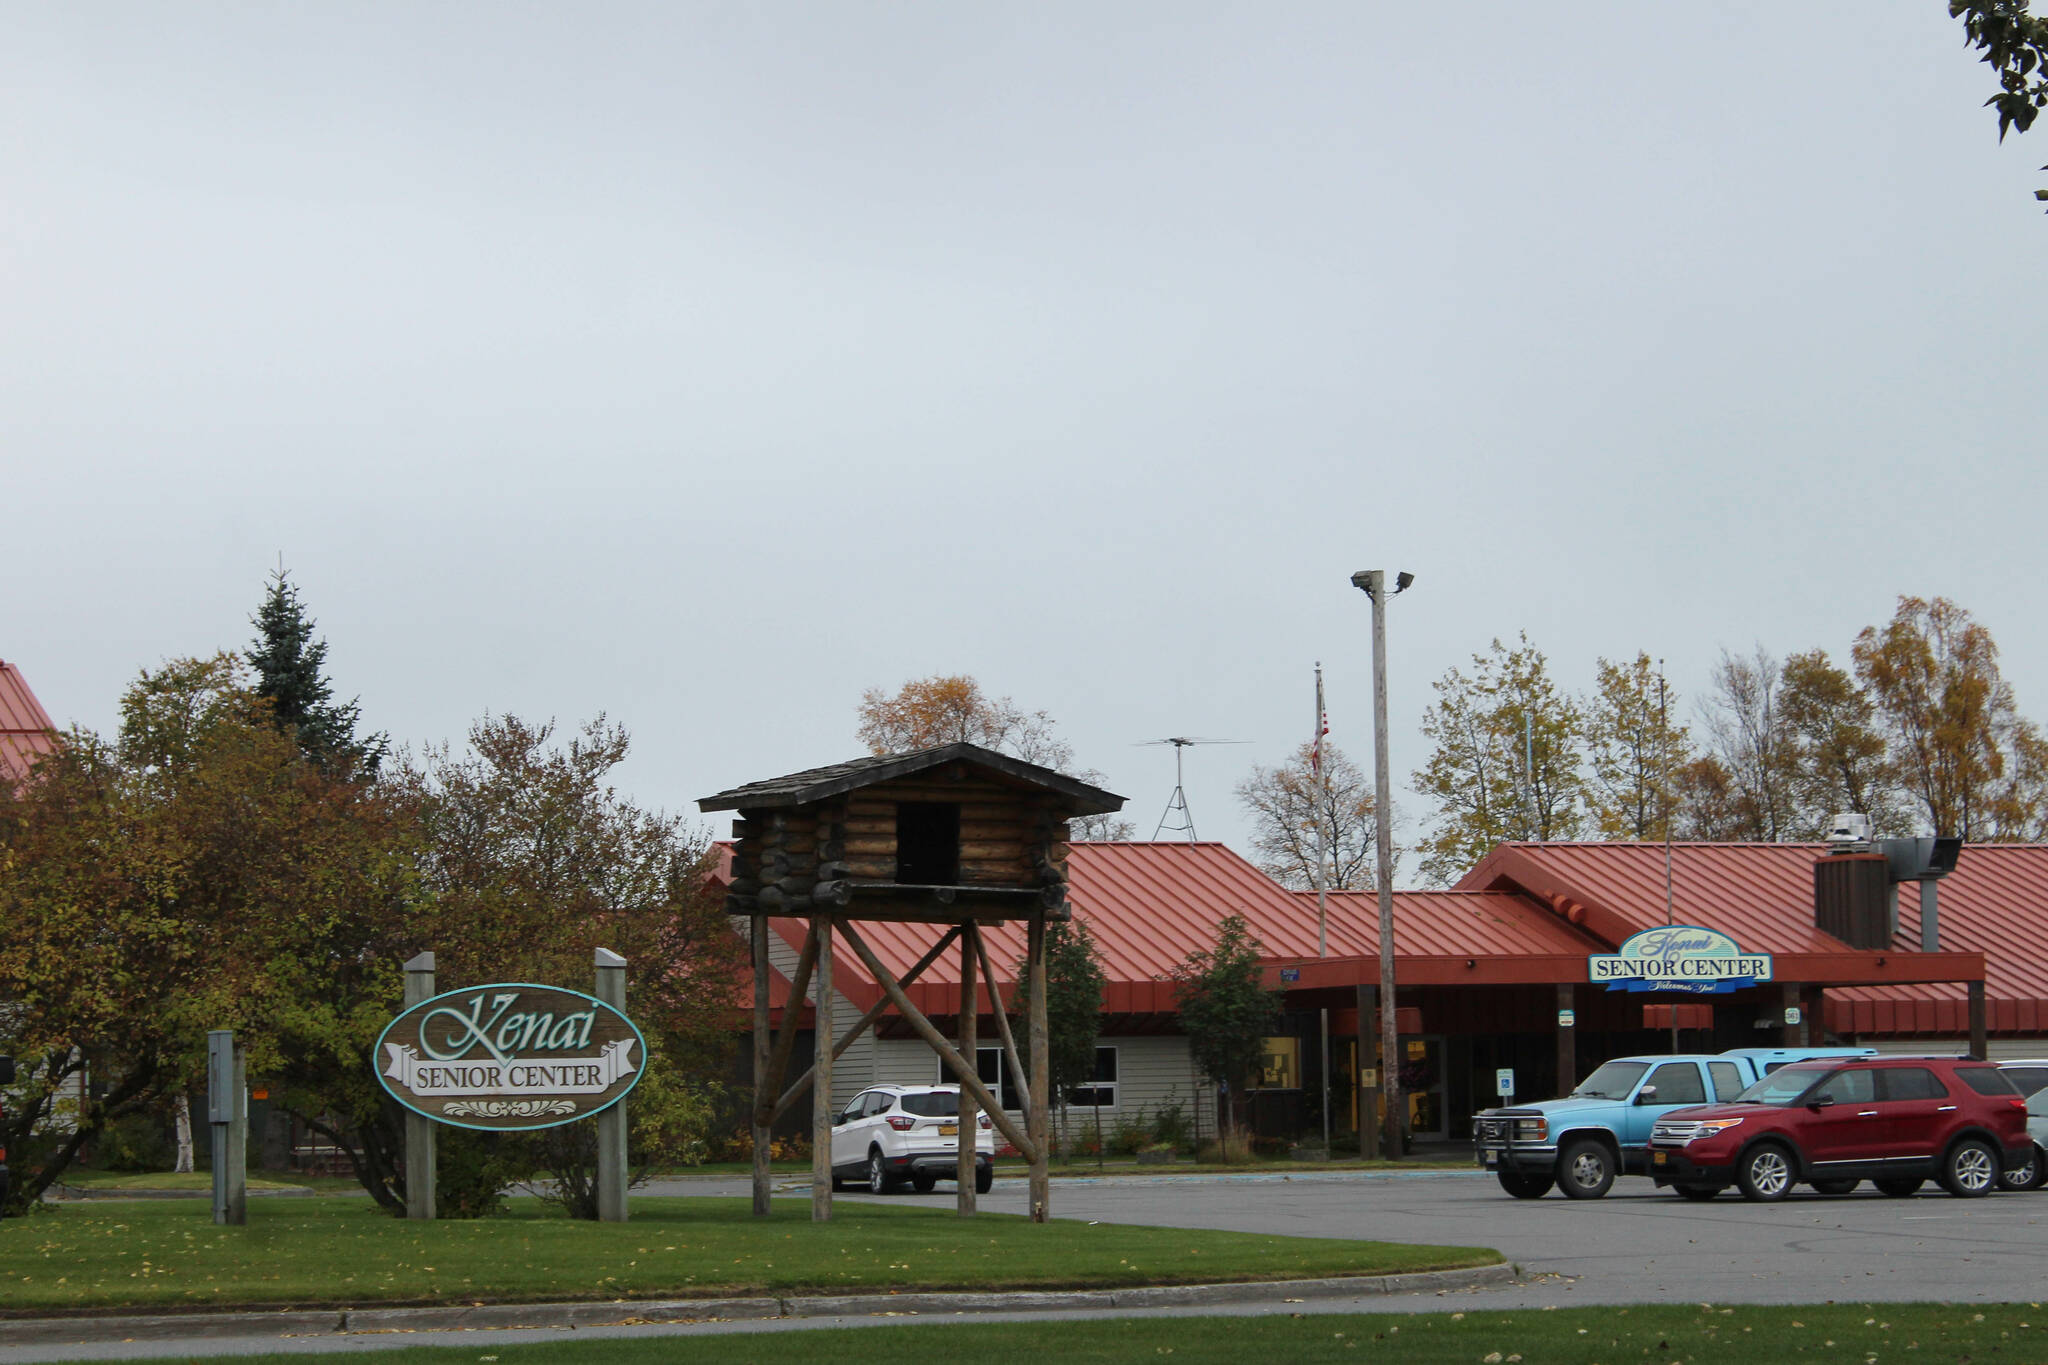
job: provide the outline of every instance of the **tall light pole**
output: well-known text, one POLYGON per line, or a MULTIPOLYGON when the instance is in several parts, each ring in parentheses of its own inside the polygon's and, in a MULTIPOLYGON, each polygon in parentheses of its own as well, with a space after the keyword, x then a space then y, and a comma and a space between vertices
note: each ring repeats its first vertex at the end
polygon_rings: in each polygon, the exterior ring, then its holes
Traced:
POLYGON ((1392 894, 1391 802, 1387 732, 1385 609, 1387 600, 1410 587, 1415 575, 1399 571, 1392 592, 1388 592, 1384 570, 1362 570, 1351 575, 1352 585, 1366 592, 1372 601, 1377 852, 1376 880, 1379 912, 1381 1051, 1381 1085, 1386 1104, 1387 1155, 1397 1159, 1405 1153, 1406 1114, 1400 1082, 1394 969, 1395 955, 1392 894))

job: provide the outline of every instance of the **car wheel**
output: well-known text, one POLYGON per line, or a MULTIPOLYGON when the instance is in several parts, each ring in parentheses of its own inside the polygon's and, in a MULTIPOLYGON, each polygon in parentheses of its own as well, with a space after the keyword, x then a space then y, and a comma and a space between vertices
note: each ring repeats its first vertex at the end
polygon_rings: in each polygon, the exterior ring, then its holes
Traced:
POLYGON ((868 1162, 868 1177, 867 1186, 870 1194, 885 1195, 893 1192, 896 1188, 896 1182, 886 1169, 883 1158, 879 1150, 871 1150, 868 1162))
POLYGON ((993 1182, 993 1174, 992 1167, 978 1167, 975 1175, 974 1186, 977 1194, 986 1194, 991 1190, 993 1182))
POLYGON ((1603 1143, 1593 1139, 1580 1139, 1570 1143, 1560 1152, 1557 1186, 1568 1197, 1576 1199, 1593 1199, 1603 1197, 1611 1187, 1615 1176, 1615 1157, 1603 1143))
POLYGON ((2038 1189, 2043 1185, 2044 1159, 2041 1149, 2030 1144, 2026 1161, 2022 1165, 2007 1169, 2002 1176, 2003 1189, 2016 1192, 2038 1189))
POLYGON ((1902 1198, 1915 1194, 1924 1184, 1924 1179, 1919 1177, 1895 1177, 1877 1179, 1873 1181, 1874 1186, 1883 1194, 1889 1197, 1902 1198))
POLYGON ((1786 1198, 1796 1178, 1792 1156, 1786 1149, 1774 1143, 1764 1143, 1754 1148, 1742 1157, 1737 1167, 1738 1185, 1745 1199, 1755 1202, 1775 1202, 1786 1198))
POLYGON ((1939 1182, 1954 1197, 1973 1198, 1990 1194, 1997 1186, 2001 1177, 1999 1157, 1988 1144, 1979 1139, 1969 1138, 1956 1143, 1950 1150, 1942 1165, 1939 1182))
POLYGON ((1851 1193, 1862 1183, 1857 1179, 1829 1179, 1810 1182, 1817 1193, 1829 1196, 1843 1196, 1851 1193))
POLYGON ((1702 1202, 1714 1199, 1722 1190, 1724 1186, 1687 1184, 1674 1187, 1683 1198, 1691 1201, 1702 1202))
POLYGON ((914 1189, 920 1194, 928 1194, 934 1189, 936 1182, 936 1176, 923 1172, 913 1173, 912 1181, 914 1189))
POLYGON ((1554 1184, 1553 1177, 1517 1173, 1503 1170, 1497 1173, 1497 1178, 1502 1188, 1511 1195, 1519 1199, 1538 1199, 1548 1193, 1554 1184))

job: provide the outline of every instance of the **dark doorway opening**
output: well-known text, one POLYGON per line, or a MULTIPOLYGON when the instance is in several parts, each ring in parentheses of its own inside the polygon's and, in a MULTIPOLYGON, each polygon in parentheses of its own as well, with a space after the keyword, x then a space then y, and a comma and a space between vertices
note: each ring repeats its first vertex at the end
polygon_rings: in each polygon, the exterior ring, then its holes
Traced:
POLYGON ((960 840, 960 807, 953 803, 929 802, 903 802, 897 806, 897 883, 917 885, 957 885, 959 881, 960 840))

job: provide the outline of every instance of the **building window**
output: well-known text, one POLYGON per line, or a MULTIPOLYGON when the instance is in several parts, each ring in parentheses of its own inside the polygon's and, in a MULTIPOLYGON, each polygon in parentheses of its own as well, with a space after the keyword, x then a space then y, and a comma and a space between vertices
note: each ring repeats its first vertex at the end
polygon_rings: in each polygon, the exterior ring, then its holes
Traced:
MULTIPOLYGON (((1005 1061, 1003 1048, 998 1046, 977 1048, 977 1073, 980 1080, 998 1099, 1004 1109, 1010 1112, 1021 1112, 1023 1105, 1020 1097, 1024 1087, 1019 1078, 1013 1078, 1005 1061)), ((956 1078, 940 1059, 935 1057, 936 1083, 944 1085, 957 1084, 956 1078)))
POLYGON ((897 883, 909 885, 955 885, 959 884, 960 838, 960 806, 954 803, 932 802, 902 802, 897 805, 897 883))
POLYGON ((1069 1106, 1087 1108, 1116 1108, 1118 1103, 1118 1062, 1117 1049, 1113 1046, 1097 1045, 1092 1079, 1089 1084, 1073 1087, 1068 1090, 1065 1100, 1069 1106))
POLYGON ((1300 1089, 1299 1068, 1299 1039, 1291 1036, 1265 1038, 1262 1043, 1260 1061, 1252 1089, 1300 1089))

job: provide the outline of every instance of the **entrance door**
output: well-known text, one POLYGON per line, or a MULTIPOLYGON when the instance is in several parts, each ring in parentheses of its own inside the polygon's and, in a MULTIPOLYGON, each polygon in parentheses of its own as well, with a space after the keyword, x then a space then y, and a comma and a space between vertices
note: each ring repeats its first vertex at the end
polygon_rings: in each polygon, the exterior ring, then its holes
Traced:
POLYGON ((1444 1038, 1438 1035, 1404 1037, 1400 1040, 1403 1057, 1399 1078, 1409 1110, 1409 1130, 1412 1137, 1420 1139, 1443 1139, 1448 1137, 1448 1112, 1444 1092, 1444 1038))

